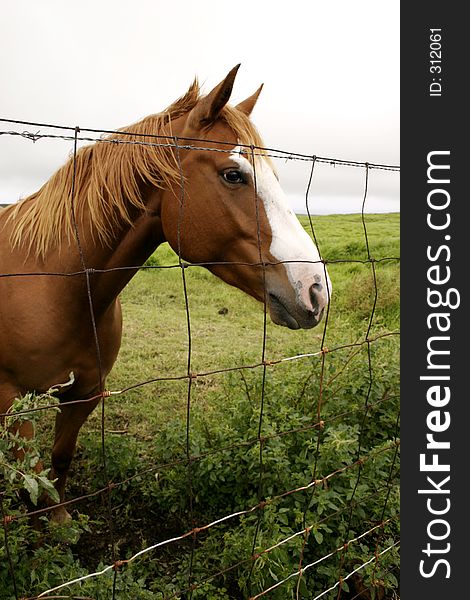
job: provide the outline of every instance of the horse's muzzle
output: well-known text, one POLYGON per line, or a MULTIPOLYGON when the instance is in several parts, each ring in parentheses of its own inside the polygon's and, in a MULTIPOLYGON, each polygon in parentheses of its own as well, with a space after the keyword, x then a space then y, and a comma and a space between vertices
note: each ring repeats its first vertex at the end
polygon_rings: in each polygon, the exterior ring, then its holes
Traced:
POLYGON ((310 329, 318 325, 322 318, 327 303, 322 292, 322 285, 315 283, 309 288, 309 295, 311 303, 310 307, 306 307, 297 302, 289 302, 274 293, 268 293, 268 305, 270 316, 273 322, 279 325, 287 327, 294 330, 301 329, 310 329))

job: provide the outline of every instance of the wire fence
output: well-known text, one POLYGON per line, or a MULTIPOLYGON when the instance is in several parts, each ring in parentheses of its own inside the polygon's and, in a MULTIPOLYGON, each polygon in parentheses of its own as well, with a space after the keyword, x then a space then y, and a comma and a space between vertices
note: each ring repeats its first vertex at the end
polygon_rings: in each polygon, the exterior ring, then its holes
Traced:
MULTIPOLYGON (((101 401, 100 450, 105 486, 76 495, 58 505, 70 508, 102 497, 110 548, 95 563, 98 567, 71 579, 63 576, 61 583, 42 589, 39 584, 29 592, 28 600, 43 598, 93 598, 83 585, 111 576, 108 598, 120 598, 120 582, 129 567, 151 557, 172 557, 174 572, 185 571, 186 587, 179 581, 172 591, 154 591, 155 598, 273 598, 346 599, 395 598, 397 591, 384 580, 398 577, 395 564, 385 558, 396 553, 399 545, 396 500, 398 481, 399 423, 395 389, 379 389, 382 364, 376 364, 374 348, 398 337, 399 331, 374 328, 380 291, 378 268, 399 263, 399 256, 373 256, 366 211, 371 171, 398 172, 397 166, 343 160, 258 147, 243 147, 244 153, 253 159, 261 154, 275 160, 307 162, 309 171, 304 203, 309 231, 320 253, 321 264, 369 269, 371 304, 364 333, 361 338, 327 346, 327 336, 335 317, 329 303, 318 347, 279 357, 269 359, 266 284, 265 289, 261 350, 256 361, 199 370, 193 368, 194 331, 187 272, 198 268, 232 263, 224 262, 186 263, 181 256, 181 224, 188 199, 180 156, 181 150, 204 150, 208 152, 232 152, 232 147, 210 147, 214 141, 158 136, 128 140, 133 132, 119 132, 119 140, 102 136, 113 132, 2 119, 4 123, 38 130, 3 130, 0 136, 16 136, 35 142, 60 139, 72 144, 73 171, 70 202, 74 206, 77 151, 80 143, 133 144, 169 148, 174 152, 181 176, 177 258, 174 263, 137 265, 98 270, 87 263, 79 227, 74 215, 74 227, 81 268, 72 272, 37 271, 0 274, 0 279, 31 277, 85 278, 90 320, 92 324, 100 389, 96 396, 70 401, 70 405, 101 401), (98 273, 135 269, 180 271, 186 328, 186 358, 177 375, 159 374, 141 381, 130 381, 119 389, 105 389, 100 344, 93 300, 93 276, 98 273), (182 454, 172 459, 148 466, 141 465, 134 473, 116 480, 111 476, 109 442, 106 426, 115 398, 154 384, 185 384, 185 431, 182 454), (362 169, 364 176, 360 213, 365 257, 323 255, 310 207, 317 164, 362 169), (143 487, 174 468, 185 481, 185 518, 178 521, 179 532, 121 555, 116 532, 116 511, 112 494, 131 485, 143 487), (194 394, 197 384, 214 376, 239 376, 251 401, 257 400, 255 435, 195 452, 193 441, 194 394), (197 466, 209 459, 229 462, 239 449, 257 453, 256 472, 251 478, 251 502, 212 519, 198 509, 197 466), (279 431, 272 428, 269 414, 270 388, 269 379, 279 368, 301 364, 303 381, 298 397, 314 392, 316 398, 306 412, 307 419, 279 431), (272 447, 281 442, 301 439, 308 447, 309 472, 296 473, 292 465, 291 485, 277 490, 270 466, 272 447), (242 527, 245 532, 237 560, 227 563, 208 559, 201 574, 200 550, 213 531, 218 533, 214 543, 231 543, 230 532, 242 527), (352 391, 351 409, 340 402, 335 411, 335 397, 344 394, 344 380, 357 358, 364 356, 361 383, 352 391), (328 434, 337 427, 343 437, 336 439, 337 461, 322 458, 328 434), (386 408, 393 411, 394 425, 386 436, 375 420, 386 408), (225 590, 226 596, 216 594, 234 574, 242 584, 239 592, 225 590), (328 549, 321 543, 340 518, 341 528, 332 535, 328 549), (336 356, 340 357, 332 371, 328 362, 336 356), (373 514, 367 514, 363 508, 374 504, 373 514), (320 592, 314 580, 326 582, 320 592), (343 443, 348 443, 348 454, 341 453, 343 443), (251 373, 256 375, 256 384, 246 378, 251 373)), ((27 549, 22 556, 13 541, 14 528, 34 517, 48 515, 53 507, 25 510, 6 502, 5 492, 0 493, 5 556, 15 600, 24 599, 16 580, 19 561, 28 561, 27 549)), ((45 403, 14 412, 14 419, 30 414, 38 416, 60 409, 60 402, 49 397, 45 403)), ((243 265, 260 268, 264 278, 269 265, 262 256, 255 182, 259 261, 243 265)), ((0 415, 5 421, 13 415, 9 412, 0 415)))

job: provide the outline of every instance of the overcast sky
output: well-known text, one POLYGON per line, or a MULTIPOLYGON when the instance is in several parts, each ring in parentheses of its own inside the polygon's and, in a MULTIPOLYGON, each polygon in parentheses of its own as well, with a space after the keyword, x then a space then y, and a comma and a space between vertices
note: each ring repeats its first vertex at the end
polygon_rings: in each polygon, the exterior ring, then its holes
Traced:
MULTIPOLYGON (((291 152, 374 163, 399 164, 399 1, 339 0, 332 2, 313 0, 193 0, 84 0, 69 3, 60 0, 3 0, 0 38, 1 118, 104 129, 116 129, 163 109, 185 91, 196 74, 207 93, 236 63, 241 63, 232 98, 234 104, 252 94, 262 82, 266 84, 252 117, 268 146, 291 152)), ((34 143, 22 138, 0 135, 0 203, 13 202, 37 189, 66 159, 71 149, 71 142, 43 140, 34 143)), ((309 205, 312 212, 355 212, 361 209, 364 174, 362 169, 317 164, 309 205)), ((370 175, 368 211, 398 210, 399 174, 374 170, 370 175)), ((310 164, 280 161, 277 166, 282 184, 297 211, 306 207, 304 198, 310 164)), ((31 126, 16 126, 0 122, 0 131, 39 131, 31 126)))

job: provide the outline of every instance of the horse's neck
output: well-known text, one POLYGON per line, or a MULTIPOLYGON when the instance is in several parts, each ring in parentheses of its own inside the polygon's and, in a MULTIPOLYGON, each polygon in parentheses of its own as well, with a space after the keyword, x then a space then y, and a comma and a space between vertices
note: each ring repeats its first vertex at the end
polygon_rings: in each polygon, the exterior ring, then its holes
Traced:
MULTIPOLYGON (((146 202, 147 210, 137 216, 132 226, 125 226, 118 233, 110 246, 97 244, 91 237, 84 237, 81 241, 83 253, 79 260, 85 263, 85 267, 97 270, 93 277, 94 296, 96 297, 96 305, 104 308, 112 302, 156 248, 165 241, 160 215, 160 195, 157 191, 149 194, 148 202, 146 202)), ((82 263, 79 270, 83 267, 82 263)))

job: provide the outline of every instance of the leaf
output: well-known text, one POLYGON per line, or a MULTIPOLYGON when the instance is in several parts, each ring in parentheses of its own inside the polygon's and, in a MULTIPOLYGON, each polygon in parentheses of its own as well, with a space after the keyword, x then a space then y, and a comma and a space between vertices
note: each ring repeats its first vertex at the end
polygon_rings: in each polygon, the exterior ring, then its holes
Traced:
POLYGON ((37 479, 27 474, 23 474, 24 482, 26 490, 28 491, 30 496, 31 501, 35 506, 37 503, 39 492, 39 487, 37 479))
POLYGON ((49 495, 54 502, 60 502, 60 498, 58 493, 55 487, 51 481, 48 478, 43 476, 39 476, 38 478, 40 482, 43 489, 46 490, 49 495))
POLYGON ((30 467, 33 468, 37 465, 40 459, 39 460, 39 455, 35 454, 30 460, 30 467))
POLYGON ((279 579, 277 575, 269 568, 269 572, 274 581, 277 582, 279 579))
POLYGON ((323 540, 323 534, 319 531, 313 530, 313 534, 315 539, 318 544, 321 544, 323 540))

